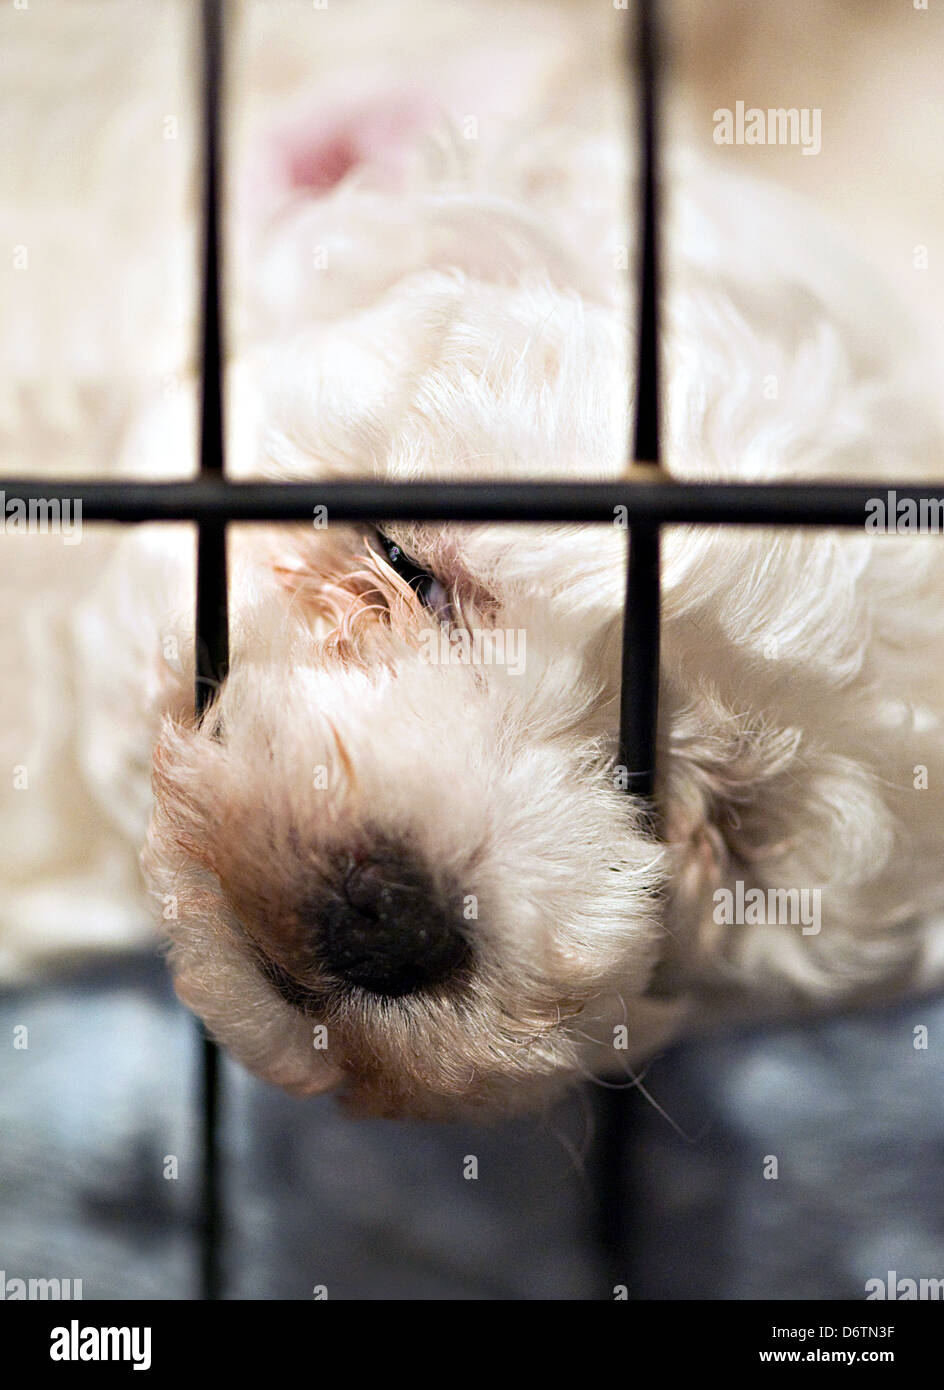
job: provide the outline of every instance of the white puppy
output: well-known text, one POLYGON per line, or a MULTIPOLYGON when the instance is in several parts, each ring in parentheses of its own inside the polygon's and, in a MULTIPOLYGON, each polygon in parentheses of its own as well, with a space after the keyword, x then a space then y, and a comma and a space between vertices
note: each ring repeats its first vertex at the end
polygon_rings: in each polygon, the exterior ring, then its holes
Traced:
MULTIPOLYGON (((301 1092, 340 1084, 356 1105, 384 1113, 448 1114, 458 1107, 530 1105, 576 1072, 652 1048, 692 1005, 753 986, 771 1006, 791 991, 831 997, 925 970, 922 941, 907 924, 941 901, 942 764, 939 545, 869 536, 862 535, 672 531, 666 542, 662 766, 668 845, 652 844, 613 770, 625 533, 613 529, 431 526, 289 530, 245 541, 233 585, 233 667, 209 718, 194 728, 186 680, 155 750, 156 807, 145 867, 167 916, 179 993, 250 1067, 301 1092)), ((376 216, 375 300, 280 343, 270 359, 261 450, 263 468, 277 477, 616 477, 624 466, 627 433, 625 320, 566 268, 580 257, 522 203, 493 214, 482 198, 436 188, 410 208, 431 246, 445 221, 454 235, 449 266, 395 273, 378 204, 322 200, 318 216, 354 218, 365 241, 376 216)), ((896 344, 869 338, 846 266, 836 287, 806 253, 794 258, 782 210, 747 229, 723 227, 725 188, 683 170, 674 222, 678 285, 667 301, 668 463, 680 477, 907 476, 931 455, 920 412, 897 374, 896 344), (739 253, 748 236, 762 249, 753 275, 739 253)))
MULTIPOLYGON (((942 971, 933 914, 944 898, 943 543, 862 534, 674 529, 665 534, 661 757, 665 844, 652 841, 614 766, 626 532, 620 527, 329 525, 239 529, 232 542, 232 670, 201 725, 192 718, 192 538, 158 527, 127 538, 76 628, 107 648, 107 665, 81 666, 85 783, 127 831, 147 814, 141 766, 152 744, 155 800, 144 859, 181 996, 249 1068, 301 1094, 336 1087, 362 1111, 435 1116, 533 1106, 580 1074, 627 1065, 706 1016, 931 985, 942 971)), ((407 156, 436 118, 382 85, 331 126, 301 110, 271 138, 240 235, 242 357, 230 376, 234 472, 284 478, 616 478, 626 467, 632 394, 629 346, 634 250, 621 244, 621 144, 610 122, 551 126, 487 165, 454 154, 434 167, 407 156)), ((797 207, 678 159, 668 182, 664 405, 667 467, 678 478, 916 478, 929 475, 939 434, 893 311, 797 207)), ((128 446, 160 470, 186 450, 192 405, 180 392, 144 415, 128 446)))

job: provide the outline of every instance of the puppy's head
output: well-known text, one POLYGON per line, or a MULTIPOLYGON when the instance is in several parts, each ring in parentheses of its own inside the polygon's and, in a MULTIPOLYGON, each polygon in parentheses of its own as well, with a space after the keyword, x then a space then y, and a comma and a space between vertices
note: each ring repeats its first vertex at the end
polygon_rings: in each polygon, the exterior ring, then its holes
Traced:
POLYGON ((336 529, 318 538, 280 536, 274 543, 271 587, 237 615, 232 672, 201 724, 168 720, 154 757, 157 805, 147 857, 148 874, 163 903, 178 991, 222 1043, 262 1076, 303 1094, 338 1085, 356 1108, 383 1114, 446 1115, 475 1108, 506 1110, 535 1104, 586 1065, 587 1040, 613 1043, 604 1023, 618 993, 631 1011, 653 964, 659 851, 644 835, 630 801, 609 776, 610 692, 598 673, 608 633, 581 636, 578 622, 553 622, 555 599, 514 578, 502 584, 509 541, 494 530, 376 532, 336 529))

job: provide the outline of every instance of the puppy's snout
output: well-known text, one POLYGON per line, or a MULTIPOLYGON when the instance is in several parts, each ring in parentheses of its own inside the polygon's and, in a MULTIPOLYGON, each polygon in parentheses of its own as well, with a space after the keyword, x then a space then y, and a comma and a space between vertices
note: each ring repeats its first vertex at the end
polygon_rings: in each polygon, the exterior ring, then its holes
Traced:
POLYGON ((328 971, 349 983, 382 996, 399 997, 442 982, 453 976, 469 957, 469 945, 457 907, 433 882, 430 876, 406 854, 393 853, 352 862, 344 873, 343 890, 331 903, 321 924, 319 955, 328 971))

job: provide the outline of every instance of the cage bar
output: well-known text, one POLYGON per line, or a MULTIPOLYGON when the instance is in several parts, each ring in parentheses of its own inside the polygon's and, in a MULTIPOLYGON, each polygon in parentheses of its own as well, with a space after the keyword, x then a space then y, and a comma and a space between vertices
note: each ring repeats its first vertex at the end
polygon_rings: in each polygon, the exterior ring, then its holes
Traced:
POLYGON ((326 508, 328 523, 372 523, 378 521, 468 523, 613 523, 622 507, 629 524, 864 528, 875 499, 909 502, 928 509, 931 520, 925 531, 944 534, 944 485, 914 481, 891 485, 887 479, 861 483, 768 483, 671 481, 543 482, 387 482, 372 480, 341 482, 235 482, 208 477, 172 482, 0 478, 6 500, 81 502, 83 523, 195 522, 199 524, 222 520, 243 523, 311 522, 316 508, 326 508))
MULTIPOLYGON (((661 461, 659 296, 658 81, 658 40, 654 0, 638 0, 636 28, 626 31, 627 78, 637 89, 640 157, 637 226, 639 230, 634 431, 629 475, 644 478, 643 488, 659 478, 661 461)), ((661 620, 660 525, 657 520, 634 520, 628 527, 628 545, 622 639, 618 762, 626 774, 626 790, 641 800, 650 831, 657 828, 656 773, 661 620)), ((624 1088, 604 1085, 597 1107, 600 1130, 595 1174, 598 1240, 613 1283, 627 1283, 625 1257, 629 1244, 632 1203, 628 1198, 627 1094, 624 1088)))
MULTIPOLYGON (((650 480, 658 477, 661 461, 660 416, 659 270, 659 225, 657 149, 658 90, 658 53, 653 0, 639 0, 637 34, 633 36, 638 54, 636 85, 638 89, 641 156, 639 225, 640 235, 635 422, 631 470, 643 471, 650 480)), ((630 525, 622 645, 619 761, 627 773, 628 789, 646 801, 654 813, 656 745, 660 651, 660 529, 658 519, 633 521, 630 525)))
MULTIPOLYGON (((203 480, 222 481, 224 474, 223 362, 220 286, 220 143, 223 46, 221 0, 202 0, 201 13, 203 125, 203 237, 200 447, 200 475, 203 480)), ((199 720, 225 676, 228 664, 228 625, 226 512, 218 511, 197 521, 197 546, 195 628, 195 714, 199 720)), ((199 1039, 201 1079, 199 1098, 199 1127, 201 1151, 200 1286, 203 1299, 215 1300, 221 1292, 221 1235, 223 1222, 219 1144, 221 1069, 218 1048, 200 1027, 199 1039)))

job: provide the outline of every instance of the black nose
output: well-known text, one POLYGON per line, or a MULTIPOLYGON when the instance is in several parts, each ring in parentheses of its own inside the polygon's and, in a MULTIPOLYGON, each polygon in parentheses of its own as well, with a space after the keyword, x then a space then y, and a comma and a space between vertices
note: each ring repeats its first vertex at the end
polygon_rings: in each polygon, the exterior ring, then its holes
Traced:
POLYGON ((366 860, 352 862, 345 871, 342 892, 329 903, 318 926, 319 954, 323 967, 346 982, 386 997, 399 997, 439 983, 455 973, 469 957, 469 945, 458 908, 410 855, 396 852, 382 852, 366 860))

